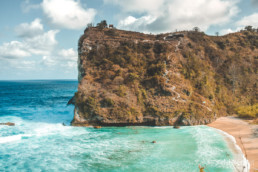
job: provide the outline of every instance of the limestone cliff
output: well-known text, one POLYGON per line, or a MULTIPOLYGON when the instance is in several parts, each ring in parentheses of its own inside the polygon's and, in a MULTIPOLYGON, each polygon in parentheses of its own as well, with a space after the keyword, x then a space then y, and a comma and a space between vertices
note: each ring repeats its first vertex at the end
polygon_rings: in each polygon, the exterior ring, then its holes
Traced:
POLYGON ((75 107, 72 125, 79 126, 95 125, 110 126, 145 125, 157 126, 164 125, 193 125, 209 123, 219 116, 234 113, 234 109, 241 104, 256 104, 257 84, 257 67, 258 49, 257 32, 245 31, 220 37, 208 36, 203 33, 194 31, 154 35, 106 28, 91 27, 86 29, 79 41, 78 50, 79 55, 78 62, 79 79, 78 92, 75 93, 74 100, 75 107))

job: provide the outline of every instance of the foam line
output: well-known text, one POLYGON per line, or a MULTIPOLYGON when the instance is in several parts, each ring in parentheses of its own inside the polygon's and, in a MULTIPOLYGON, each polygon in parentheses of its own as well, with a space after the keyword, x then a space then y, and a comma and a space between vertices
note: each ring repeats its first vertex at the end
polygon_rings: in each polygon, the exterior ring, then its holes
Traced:
MULTIPOLYGON (((223 131, 219 129, 213 128, 215 129, 230 140, 241 155, 242 159, 242 160, 241 164, 243 161, 243 166, 248 167, 244 169, 240 169, 238 169, 242 171, 243 170, 243 172, 249 172, 250 168, 250 164, 248 160, 246 158, 244 154, 239 146, 236 141, 235 137, 231 135, 226 132, 223 131)), ((239 161, 238 159, 237 161, 239 161)))
POLYGON ((29 137, 30 135, 23 134, 19 134, 19 135, 8 136, 4 137, 0 137, 0 143, 4 143, 17 141, 22 139, 22 137, 29 137))

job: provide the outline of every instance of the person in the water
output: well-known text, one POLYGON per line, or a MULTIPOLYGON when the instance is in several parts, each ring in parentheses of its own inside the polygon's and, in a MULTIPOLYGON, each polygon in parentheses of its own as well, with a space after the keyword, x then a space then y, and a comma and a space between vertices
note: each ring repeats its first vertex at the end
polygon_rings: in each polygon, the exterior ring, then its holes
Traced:
POLYGON ((199 165, 200 172, 205 172, 204 169, 205 168, 199 165))

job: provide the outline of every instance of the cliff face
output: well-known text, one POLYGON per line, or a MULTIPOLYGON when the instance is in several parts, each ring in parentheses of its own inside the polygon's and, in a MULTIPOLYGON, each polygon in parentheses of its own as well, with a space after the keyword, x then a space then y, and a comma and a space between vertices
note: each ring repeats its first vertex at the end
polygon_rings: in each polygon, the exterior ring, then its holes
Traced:
POLYGON ((257 71, 258 45, 257 32, 251 32, 247 31, 232 34, 221 37, 216 37, 208 36, 200 32, 183 32, 171 34, 150 35, 139 33, 106 28, 102 29, 94 28, 88 28, 79 40, 79 45, 78 49, 79 55, 78 64, 79 78, 78 92, 75 93, 74 100, 75 107, 72 125, 79 126, 95 125, 112 126, 141 125, 189 125, 206 124, 216 119, 216 117, 233 113, 235 108, 240 105, 247 104, 255 104, 257 100, 257 76, 256 78, 257 71))

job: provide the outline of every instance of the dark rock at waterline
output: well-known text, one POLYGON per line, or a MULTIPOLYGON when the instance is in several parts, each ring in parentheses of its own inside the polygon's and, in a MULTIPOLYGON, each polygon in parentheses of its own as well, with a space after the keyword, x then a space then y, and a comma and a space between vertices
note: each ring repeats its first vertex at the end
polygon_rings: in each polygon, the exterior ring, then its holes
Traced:
POLYGON ((9 122, 6 123, 0 123, 0 125, 15 126, 15 123, 9 122))
POLYGON ((178 129, 181 127, 179 126, 175 126, 172 128, 178 129))
POLYGON ((152 143, 156 143, 156 141, 152 141, 152 143))
POLYGON ((74 96, 68 101, 67 105, 74 105, 75 103, 75 97, 74 96))
POLYGON ((93 128, 98 129, 103 128, 100 126, 93 126, 93 128))

